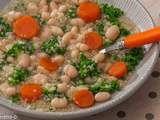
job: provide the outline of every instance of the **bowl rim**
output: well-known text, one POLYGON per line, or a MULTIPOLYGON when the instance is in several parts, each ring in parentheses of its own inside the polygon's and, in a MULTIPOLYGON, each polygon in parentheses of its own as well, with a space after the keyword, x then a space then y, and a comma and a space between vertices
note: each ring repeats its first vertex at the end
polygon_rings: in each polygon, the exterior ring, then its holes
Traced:
MULTIPOLYGON (((14 111, 14 113, 19 114, 26 116, 28 116, 38 118, 35 116, 38 116, 40 118, 50 118, 54 119, 59 118, 61 119, 62 118, 64 119, 75 118, 88 116, 102 112, 111 108, 119 104, 128 98, 136 92, 147 80, 146 78, 148 77, 153 69, 153 68, 157 61, 159 54, 159 43, 156 43, 151 46, 155 48, 154 55, 155 53, 155 57, 152 65, 151 66, 149 71, 148 71, 142 79, 135 83, 133 87, 126 91, 124 91, 124 93, 117 98, 116 98, 105 103, 99 104, 101 105, 90 107, 92 108, 87 108, 82 110, 82 109, 76 111, 68 112, 40 112, 26 109, 26 108, 21 107, 17 105, 13 105, 12 103, 8 103, 7 100, 2 100, 4 99, 0 97, 0 105, 5 107, 9 109, 14 111)), ((156 25, 151 15, 145 7, 139 0, 135 0, 135 2, 137 1, 140 6, 146 13, 150 18, 152 22, 152 27, 156 26, 156 25)))

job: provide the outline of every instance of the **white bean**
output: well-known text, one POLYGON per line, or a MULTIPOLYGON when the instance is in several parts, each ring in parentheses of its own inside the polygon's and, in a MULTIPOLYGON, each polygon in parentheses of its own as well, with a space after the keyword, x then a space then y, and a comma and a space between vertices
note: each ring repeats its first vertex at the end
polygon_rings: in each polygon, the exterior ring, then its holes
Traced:
POLYGON ((44 7, 42 6, 47 5, 47 1, 45 0, 40 0, 39 5, 40 7, 44 7))
POLYGON ((81 43, 83 44, 80 44, 80 49, 79 47, 80 51, 85 52, 83 51, 88 51, 89 49, 89 47, 85 44, 81 43))
POLYGON ((37 14, 38 10, 38 8, 36 4, 31 2, 31 3, 28 4, 27 8, 27 12, 32 15, 33 15, 37 14))
POLYGON ((50 6, 51 10, 58 9, 58 5, 53 1, 50 3, 50 6))
POLYGON ((71 39, 73 38, 74 34, 71 32, 67 32, 67 34, 66 32, 62 38, 62 44, 67 45, 68 45, 71 39))
POLYGON ((70 77, 66 75, 64 75, 60 77, 60 79, 62 82, 69 83, 70 81, 70 77))
POLYGON ((43 85, 43 84, 47 83, 48 79, 49 78, 45 75, 40 73, 37 74, 32 77, 33 82, 36 83, 43 85))
POLYGON ((16 19, 20 17, 21 15, 22 17, 22 13, 20 12, 15 12, 15 17, 14 18, 16 19))
POLYGON ((60 13, 61 12, 65 12, 67 9, 66 5, 61 5, 59 8, 60 13))
POLYGON ((64 32, 63 31, 60 27, 55 26, 51 26, 51 30, 53 35, 59 36, 63 36, 64 32))
POLYGON ((78 28, 79 27, 76 26, 72 27, 71 31, 73 34, 77 34, 78 32, 78 28))
POLYGON ((75 49, 71 51, 71 57, 73 58, 77 58, 79 55, 79 50, 75 49))
POLYGON ((98 53, 98 54, 94 56, 94 61, 97 63, 101 62, 105 59, 105 55, 101 53, 98 53))
POLYGON ((68 65, 64 72, 65 72, 65 74, 69 76, 71 78, 75 78, 78 74, 78 72, 74 66, 70 65, 68 65))
POLYGON ((13 21, 23 15, 22 14, 21 12, 11 11, 7 14, 7 17, 8 21, 12 22, 13 21))
POLYGON ((16 62, 15 61, 14 57, 9 56, 8 58, 7 56, 7 61, 12 63, 16 62))
POLYGON ((0 85, 0 90, 4 95, 8 96, 8 97, 13 95, 16 94, 16 88, 14 87, 9 86, 9 84, 7 83, 3 83, 1 84, 0 85))
POLYGON ((62 65, 63 64, 65 60, 64 56, 60 55, 58 55, 53 58, 51 59, 54 61, 55 61, 60 65, 62 65))
POLYGON ((50 25, 54 25, 56 21, 54 18, 51 18, 49 19, 47 24, 50 25))
POLYGON ((106 92, 100 92, 96 94, 95 97, 95 101, 100 102, 106 101, 110 99, 111 97, 110 93, 106 92))
POLYGON ((9 44, 8 40, 1 40, 0 43, 0 49, 1 51, 5 51, 6 50, 6 46, 9 44))
POLYGON ((120 33, 119 27, 115 25, 114 25, 109 28, 108 29, 106 32, 105 37, 106 35, 106 38, 113 41, 116 40, 117 36, 118 37, 120 33))
POLYGON ((85 36, 83 35, 78 35, 77 41, 82 42, 85 38, 85 36))
POLYGON ((58 10, 57 9, 53 9, 50 15, 52 17, 56 17, 56 16, 58 12, 58 10))
POLYGON ((106 65, 104 67, 104 72, 107 72, 108 71, 112 64, 113 63, 106 63, 106 65))
POLYGON ((108 76, 108 78, 107 76, 108 80, 112 81, 115 80, 113 81, 117 80, 117 78, 113 76, 108 76))
POLYGON ((52 31, 49 29, 51 28, 45 27, 41 34, 40 38, 43 40, 45 40, 49 38, 52 34, 52 31))
POLYGON ((67 98, 54 98, 53 100, 52 98, 51 105, 52 107, 57 108, 66 108, 68 103, 69 102, 65 99, 67 98))
POLYGON ((78 48, 76 49, 80 49, 80 45, 83 43, 77 43, 75 46, 78 48))
POLYGON ((49 74, 49 73, 46 69, 41 66, 37 66, 37 70, 39 73, 48 74, 49 74))
POLYGON ((10 87, 8 83, 6 82, 1 84, 0 85, 0 90, 4 95, 5 93, 6 88, 10 87))
POLYGON ((40 38, 38 37, 33 37, 33 39, 32 37, 33 41, 40 41, 40 38))
POLYGON ((37 63, 38 60, 36 55, 31 55, 30 57, 31 63, 30 64, 34 66, 38 64, 37 63))
POLYGON ((80 18, 73 18, 74 19, 71 19, 70 23, 72 24, 70 25, 77 26, 82 26, 86 23, 80 18))
POLYGON ((67 84, 68 83, 63 82, 65 83, 61 83, 57 85, 57 91, 61 93, 63 93, 67 91, 69 87, 67 84))
POLYGON ((29 66, 30 66, 30 56, 27 54, 21 54, 18 58, 18 63, 21 67, 26 68, 29 66))
POLYGON ((48 5, 45 5, 41 7, 40 12, 48 12, 49 8, 48 5))
POLYGON ((5 94, 5 95, 9 96, 8 97, 16 94, 16 88, 14 87, 8 87, 7 89, 6 87, 5 94))

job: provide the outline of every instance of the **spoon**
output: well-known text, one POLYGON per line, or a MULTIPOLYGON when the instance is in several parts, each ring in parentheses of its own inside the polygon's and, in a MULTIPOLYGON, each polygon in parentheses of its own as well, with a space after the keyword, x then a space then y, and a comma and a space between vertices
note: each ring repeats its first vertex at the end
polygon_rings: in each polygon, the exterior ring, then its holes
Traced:
POLYGON ((156 27, 147 31, 134 34, 127 36, 127 37, 120 40, 113 45, 112 45, 109 47, 103 49, 99 52, 105 54, 114 50, 126 48, 129 48, 127 49, 132 48, 138 47, 148 44, 158 42, 160 41, 160 27, 156 27))

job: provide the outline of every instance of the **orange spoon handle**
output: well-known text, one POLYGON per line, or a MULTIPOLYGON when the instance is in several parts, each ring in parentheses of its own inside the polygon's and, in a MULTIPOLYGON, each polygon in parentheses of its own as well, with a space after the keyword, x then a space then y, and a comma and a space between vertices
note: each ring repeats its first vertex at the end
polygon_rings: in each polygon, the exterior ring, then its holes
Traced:
POLYGON ((159 42, 160 40, 160 27, 155 27, 157 28, 154 28, 150 30, 143 32, 142 32, 135 34, 127 36, 124 40, 124 44, 126 48, 133 48, 142 46, 148 44, 156 42, 159 42))

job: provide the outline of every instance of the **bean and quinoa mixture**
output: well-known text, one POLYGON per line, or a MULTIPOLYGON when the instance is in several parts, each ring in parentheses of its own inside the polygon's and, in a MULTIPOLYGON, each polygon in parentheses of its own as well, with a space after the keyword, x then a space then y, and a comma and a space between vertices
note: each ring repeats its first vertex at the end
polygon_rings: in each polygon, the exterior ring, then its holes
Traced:
POLYGON ((124 12, 120 9, 106 3, 99 3, 94 0, 15 0, 14 4, 10 5, 7 9, 0 13, 0 92, 0 96, 7 98, 12 102, 20 105, 32 110, 49 112, 60 111, 72 111, 78 108, 85 108, 90 107, 97 103, 105 102, 111 100, 112 94, 122 89, 127 82, 126 78, 128 74, 133 71, 143 57, 144 55, 143 48, 137 48, 126 50, 115 51, 106 55, 99 53, 102 48, 108 47, 116 42, 120 38, 128 36, 130 34, 138 32, 138 30, 134 24, 126 17, 124 12))

